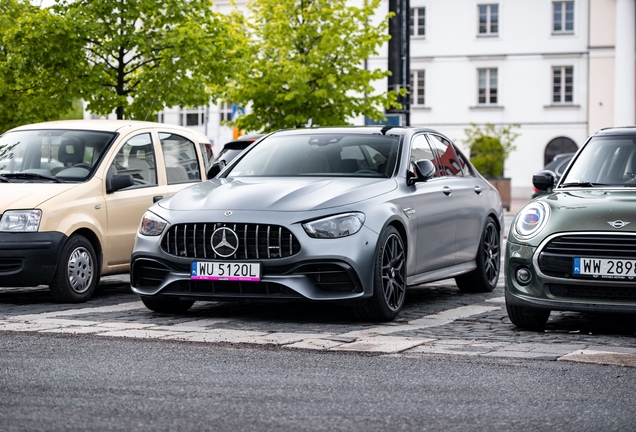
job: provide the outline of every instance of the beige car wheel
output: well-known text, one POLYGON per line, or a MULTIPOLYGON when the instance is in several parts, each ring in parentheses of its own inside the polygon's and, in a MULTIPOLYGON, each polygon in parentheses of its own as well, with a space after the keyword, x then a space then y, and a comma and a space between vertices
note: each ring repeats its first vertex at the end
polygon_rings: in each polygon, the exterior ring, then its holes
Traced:
POLYGON ((89 299, 92 295, 99 279, 99 271, 97 267, 97 261, 93 246, 86 238, 80 235, 74 235, 69 238, 62 251, 56 272, 53 280, 50 286, 51 293, 56 301, 67 303, 77 303, 84 302, 89 299))

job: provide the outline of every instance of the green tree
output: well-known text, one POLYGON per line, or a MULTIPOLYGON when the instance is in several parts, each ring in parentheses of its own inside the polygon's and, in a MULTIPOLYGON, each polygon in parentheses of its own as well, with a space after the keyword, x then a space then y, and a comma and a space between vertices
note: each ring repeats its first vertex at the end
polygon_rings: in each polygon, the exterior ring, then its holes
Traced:
POLYGON ((213 12, 211 0, 59 0, 54 9, 73 26, 74 34, 83 41, 86 73, 81 82, 81 94, 89 111, 102 115, 108 115, 114 111, 118 118, 144 119, 167 106, 190 106, 205 105, 218 96, 217 91, 232 73, 233 60, 241 51, 240 32, 234 29, 232 17, 213 12))
POLYGON ((504 163, 510 153, 516 149, 513 143, 520 134, 513 130, 520 127, 518 124, 497 127, 492 124, 488 123, 481 127, 475 124, 471 124, 471 127, 464 130, 466 137, 464 143, 468 146, 470 153, 470 161, 481 174, 486 177, 502 177, 504 170, 504 163))
POLYGON ((380 4, 380 0, 367 0, 362 7, 353 7, 348 0, 252 0, 249 4, 250 15, 246 19, 249 52, 242 67, 238 69, 228 89, 227 99, 249 109, 248 113, 240 116, 233 124, 241 129, 265 132, 282 128, 313 126, 344 125, 351 116, 364 115, 377 120, 385 118, 383 112, 386 107, 399 107, 396 91, 377 94, 372 82, 387 78, 389 71, 365 68, 365 59, 377 54, 378 48, 388 40, 388 16, 373 25, 371 19, 380 4))
POLYGON ((0 0, 0 132, 22 124, 58 119, 72 109, 73 102, 79 94, 76 77, 82 73, 81 47, 83 43, 75 37, 68 23, 61 17, 54 14, 49 10, 33 6, 26 0, 0 0))

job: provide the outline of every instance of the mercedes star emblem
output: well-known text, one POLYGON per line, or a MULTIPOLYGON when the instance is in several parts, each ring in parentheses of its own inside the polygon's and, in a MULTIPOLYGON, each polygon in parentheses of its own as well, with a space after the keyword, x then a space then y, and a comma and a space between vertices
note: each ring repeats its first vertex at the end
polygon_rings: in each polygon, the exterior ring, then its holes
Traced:
POLYGON ((227 227, 222 227, 215 230, 212 235, 210 240, 213 251, 220 257, 226 258, 235 254, 239 246, 239 240, 237 234, 231 229, 227 227))

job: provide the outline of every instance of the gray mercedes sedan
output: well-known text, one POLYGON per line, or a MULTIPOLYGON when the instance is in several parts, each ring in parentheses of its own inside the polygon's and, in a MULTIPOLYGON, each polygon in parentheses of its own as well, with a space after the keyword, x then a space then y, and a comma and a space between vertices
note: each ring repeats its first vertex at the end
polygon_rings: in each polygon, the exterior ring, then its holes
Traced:
POLYGON ((196 300, 232 300, 260 299, 350 303, 359 319, 376 321, 394 320, 404 306, 407 287, 453 277, 462 292, 485 292, 494 290, 499 276, 503 211, 499 194, 473 167, 449 139, 434 130, 422 128, 379 126, 299 129, 273 132, 250 146, 211 180, 191 186, 153 205, 142 218, 131 259, 131 287, 152 311, 172 313, 186 312, 196 300))

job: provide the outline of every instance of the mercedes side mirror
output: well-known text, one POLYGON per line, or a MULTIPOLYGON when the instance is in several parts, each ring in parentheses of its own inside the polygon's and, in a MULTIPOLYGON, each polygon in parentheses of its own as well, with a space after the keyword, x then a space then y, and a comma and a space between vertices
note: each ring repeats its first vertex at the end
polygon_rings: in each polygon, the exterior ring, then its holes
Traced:
POLYGON ((434 164, 429 160, 425 159, 421 159, 412 164, 415 170, 415 174, 411 173, 407 178, 408 185, 412 185, 418 182, 425 182, 429 180, 434 177, 436 169, 434 164))
POLYGON ((207 172, 207 179, 211 179, 217 176, 226 165, 226 161, 224 160, 220 160, 211 165, 211 166, 207 172))

